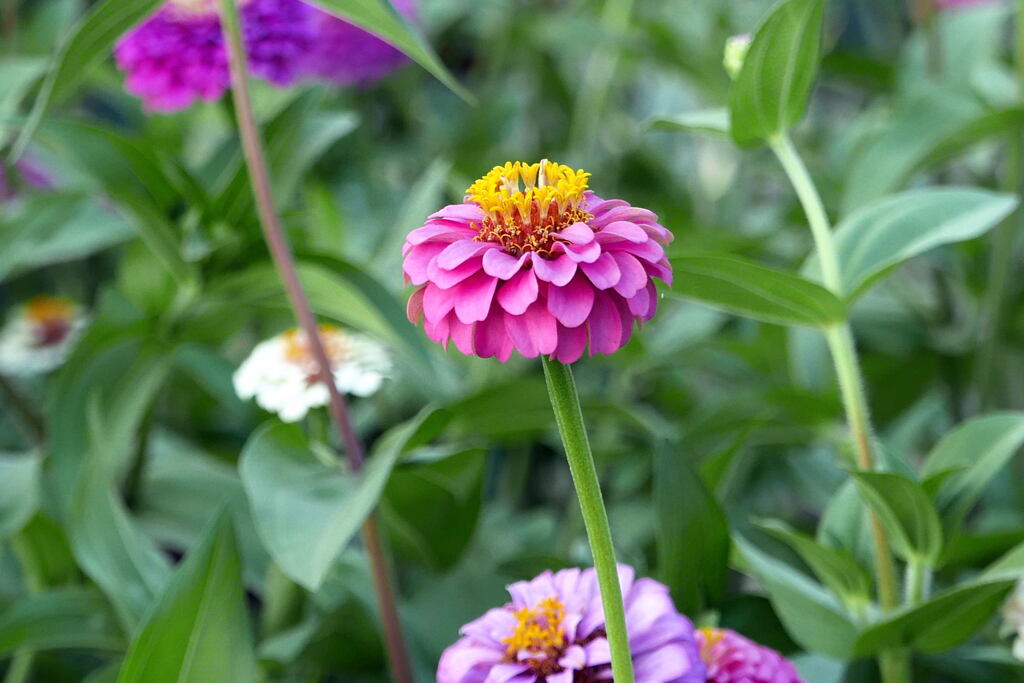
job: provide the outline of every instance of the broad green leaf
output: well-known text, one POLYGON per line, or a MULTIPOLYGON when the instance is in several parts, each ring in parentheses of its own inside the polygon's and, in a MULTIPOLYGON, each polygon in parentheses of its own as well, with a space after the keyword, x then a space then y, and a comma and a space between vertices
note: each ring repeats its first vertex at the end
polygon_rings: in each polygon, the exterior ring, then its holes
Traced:
POLYGON ((470 541, 476 528, 481 506, 482 488, 486 459, 483 451, 471 450, 450 455, 439 460, 404 464, 392 473, 381 501, 381 520, 389 535, 395 552, 413 558, 436 571, 446 570, 456 563, 470 541))
POLYGON ((836 229, 836 239, 844 291, 853 297, 862 292, 889 268, 938 246, 968 240, 979 236, 995 227, 1016 208, 1018 201, 1013 196, 972 188, 945 187, 913 190, 876 202, 857 211, 841 222, 836 229))
POLYGON ((0 615, 0 658, 16 650, 84 649, 107 651, 119 651, 123 646, 123 637, 108 603, 97 590, 89 588, 61 588, 22 598, 0 615))
POLYGON ((129 632, 139 624, 165 586, 171 574, 167 561, 157 548, 139 530, 112 489, 109 478, 105 475, 98 462, 94 461, 84 471, 69 513, 68 529, 73 552, 80 567, 105 593, 129 632))
POLYGON ((790 546, 813 571, 820 581, 833 591, 846 605, 862 607, 870 601, 871 581, 866 571, 846 552, 822 545, 809 536, 795 530, 780 520, 766 520, 758 524, 761 528, 790 546))
POLYGON ((873 558, 872 538, 868 525, 867 510, 852 479, 847 479, 832 496, 821 517, 815 539, 824 546, 841 550, 852 556, 860 566, 872 566, 873 558))
POLYGON ((68 37, 57 51, 45 82, 35 101, 31 115, 26 123, 12 152, 12 158, 19 158, 53 102, 67 94, 98 64, 109 57, 116 40, 160 5, 162 0, 104 0, 94 6, 76 24, 68 37))
POLYGON ((730 256, 707 254, 677 255, 671 259, 674 272, 673 292, 683 297, 696 300, 714 307, 767 322, 785 325, 803 325, 813 327, 826 327, 841 321, 845 314, 844 306, 837 297, 820 285, 791 274, 771 269, 730 256))
POLYGON ((901 475, 885 472, 854 472, 851 473, 864 500, 874 511, 888 532, 893 551, 903 559, 920 558, 932 566, 936 563, 942 550, 943 539, 942 526, 935 507, 926 491, 917 482, 901 475))
POLYGON ((76 565, 68 539, 61 526, 41 512, 37 512, 32 518, 10 541, 11 547, 25 570, 26 585, 36 590, 73 583, 79 580, 80 572, 76 565))
POLYGON ((840 659, 850 659, 856 635, 856 628, 839 603, 820 586, 802 574, 763 552, 741 536, 734 534, 734 542, 753 575, 764 585, 775 610, 791 637, 805 649, 840 659))
POLYGON ((260 678, 253 645, 241 575, 241 562, 237 549, 230 516, 220 513, 209 526, 202 541, 192 549, 169 583, 130 646, 117 683, 206 683, 212 681, 236 681, 240 683, 254 683, 260 678))
POLYGON ((383 0, 310 0, 317 6, 373 33, 384 39, 418 63, 461 98, 471 104, 475 103, 475 98, 457 82, 426 43, 405 24, 383 0))
POLYGON ((0 147, 4 146, 8 132, 7 120, 17 112, 21 100, 31 87, 46 72, 47 62, 46 58, 34 56, 13 55, 0 60, 0 147))
POLYGON ((824 0, 784 0, 777 4, 756 32, 730 94, 730 127, 733 138, 740 145, 748 146, 764 142, 790 128, 803 114, 819 66, 824 0))
POLYGON ((656 117, 649 122, 649 126, 653 130, 679 131, 705 134, 713 137, 728 138, 730 134, 729 110, 722 108, 693 111, 673 116, 656 117))
POLYGON ((31 454, 7 455, 0 454, 0 540, 6 539, 21 530, 34 514, 38 506, 40 494, 40 459, 37 455, 31 454))
POLYGON ((283 571, 299 584, 311 590, 317 590, 339 555, 377 505, 394 466, 423 423, 434 411, 426 411, 411 421, 395 428, 381 438, 362 472, 357 475, 348 472, 341 463, 328 463, 316 458, 300 427, 270 422, 253 434, 243 450, 239 465, 242 481, 248 495, 258 532, 271 555, 283 571))
POLYGON ((883 649, 906 646, 922 652, 931 653, 946 651, 966 641, 988 622, 999 608, 1012 585, 1012 581, 983 581, 952 588, 937 595, 921 605, 900 608, 883 616, 881 620, 859 634, 854 645, 854 657, 868 657, 883 649))
POLYGON ((718 603, 723 595, 731 545, 727 517, 718 502, 707 488, 683 451, 675 444, 659 443, 654 452, 654 506, 656 523, 657 575, 670 589, 679 609, 688 614, 696 614, 718 603))
POLYGON ((1018 451, 1024 442, 1024 413, 1011 413, 1007 412, 978 417, 963 423, 944 436, 926 458, 923 468, 923 475, 930 476, 952 468, 961 468, 960 472, 953 476, 940 487, 936 499, 936 503, 948 525, 955 527, 977 501, 984 489, 1018 451))
POLYGON ((1001 558, 985 569, 980 578, 988 581, 1011 580, 1016 580, 1024 576, 1024 541, 1004 554, 1001 558))

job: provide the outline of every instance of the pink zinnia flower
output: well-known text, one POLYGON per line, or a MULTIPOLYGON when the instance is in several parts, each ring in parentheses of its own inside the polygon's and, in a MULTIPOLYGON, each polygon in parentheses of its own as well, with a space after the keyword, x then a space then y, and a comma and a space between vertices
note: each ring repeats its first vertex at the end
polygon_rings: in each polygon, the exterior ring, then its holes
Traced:
MULTIPOLYGON (((492 610, 461 628, 462 638, 444 652, 438 666, 437 683, 481 683, 488 681, 563 683, 611 680, 610 654, 595 570, 566 569, 555 573, 548 571, 530 581, 519 582, 507 587, 513 602, 492 610)), ((699 656, 691 622, 676 611, 666 586, 647 578, 634 581, 633 568, 619 565, 619 578, 622 588, 636 683, 705 683, 705 668, 699 656)))
POLYGON ((536 164, 510 163, 495 168, 469 188, 463 203, 445 207, 407 237, 403 270, 408 281, 420 287, 410 298, 407 315, 414 323, 424 318, 427 336, 446 346, 450 339, 463 354, 507 360, 515 348, 524 358, 548 355, 566 364, 578 360, 588 345, 590 354, 611 354, 630 340, 634 323, 646 321, 655 314, 658 296, 652 278, 671 283, 672 273, 663 248, 674 238, 653 213, 618 199, 605 201, 588 190, 588 173, 545 161, 536 164))
MULTIPOLYGON (((327 13, 318 13, 318 39, 310 70, 311 75, 325 81, 339 85, 364 84, 380 79, 408 61, 405 55, 390 44, 354 25, 327 13)), ((415 0, 392 0, 392 5, 409 22, 415 21, 417 8, 415 0)))
POLYGON ((791 663, 775 651, 760 645, 729 629, 703 628, 696 631, 696 639, 699 645, 701 657, 707 667, 707 683, 803 683, 791 663))

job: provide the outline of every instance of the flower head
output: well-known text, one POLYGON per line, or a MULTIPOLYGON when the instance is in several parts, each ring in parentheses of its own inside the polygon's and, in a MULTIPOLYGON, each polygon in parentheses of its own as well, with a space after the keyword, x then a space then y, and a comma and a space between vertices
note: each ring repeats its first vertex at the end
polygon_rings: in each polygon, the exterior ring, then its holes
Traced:
MULTIPOLYGON (((320 379, 319 368, 303 330, 293 329, 259 343, 234 374, 233 380, 236 393, 243 400, 256 399, 257 404, 266 410, 277 413, 284 422, 293 422, 303 419, 310 409, 326 405, 329 399, 328 389, 320 379)), ((323 325, 320 329, 320 335, 332 366, 335 382, 339 391, 359 396, 370 396, 379 389, 383 380, 391 371, 391 361, 385 349, 375 341, 361 334, 345 332, 335 326, 323 325)))
MULTIPOLYGON (((327 82, 340 85, 365 84, 384 77, 409 60, 405 55, 390 44, 355 25, 326 13, 318 13, 316 21, 318 25, 318 40, 310 68, 311 75, 327 82)), ((392 4, 407 21, 415 21, 417 7, 415 0, 392 0, 392 4)))
POLYGON ((696 638, 700 648, 700 655, 707 667, 708 683, 802 683, 793 665, 774 650, 762 646, 729 629, 701 628, 696 631, 696 638))
POLYGON ((39 296, 13 311, 0 332, 0 373, 27 376, 45 373, 55 369, 62 364, 79 339, 87 323, 85 316, 78 305, 68 299, 44 296, 39 296))
POLYGON ((620 200, 603 200, 588 189, 589 174, 544 160, 533 164, 515 162, 496 167, 469 188, 463 203, 444 207, 406 237, 403 269, 407 280, 420 288, 409 298, 408 313, 412 323, 422 319, 429 338, 446 346, 450 339, 463 354, 507 360, 515 348, 524 358, 548 355, 566 364, 578 360, 589 345, 590 354, 611 354, 630 340, 634 323, 649 320, 657 309, 656 277, 671 283, 672 272, 663 247, 674 239, 653 213, 620 200))
MULTIPOLYGON (((463 637, 443 653, 437 672, 437 683, 480 683, 487 681, 566 683, 611 680, 610 653, 595 570, 566 569, 555 573, 545 572, 531 581, 518 582, 507 587, 513 601, 500 608, 493 609, 461 629, 463 637)), ((637 683, 705 683, 705 669, 699 657, 691 622, 675 610, 666 586, 650 579, 634 580, 632 568, 620 564, 619 571, 637 683)))

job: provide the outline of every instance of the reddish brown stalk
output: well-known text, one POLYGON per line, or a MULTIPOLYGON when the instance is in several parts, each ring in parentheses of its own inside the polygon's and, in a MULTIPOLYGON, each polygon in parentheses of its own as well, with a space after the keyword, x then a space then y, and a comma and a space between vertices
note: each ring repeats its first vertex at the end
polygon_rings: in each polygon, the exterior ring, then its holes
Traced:
MULTIPOLYGON (((316 321, 298 275, 290 248, 274 206, 269 175, 259 130, 253 114, 248 85, 248 66, 240 38, 237 12, 232 0, 221 0, 221 17, 228 46, 233 96, 240 135, 264 236, 296 317, 308 340, 322 380, 329 391, 329 411, 342 440, 350 468, 355 472, 361 471, 365 457, 365 449, 352 424, 344 397, 337 389, 316 321)), ((362 537, 371 567, 392 676, 397 683, 414 683, 403 637, 388 566, 375 518, 371 515, 363 525, 362 537)))

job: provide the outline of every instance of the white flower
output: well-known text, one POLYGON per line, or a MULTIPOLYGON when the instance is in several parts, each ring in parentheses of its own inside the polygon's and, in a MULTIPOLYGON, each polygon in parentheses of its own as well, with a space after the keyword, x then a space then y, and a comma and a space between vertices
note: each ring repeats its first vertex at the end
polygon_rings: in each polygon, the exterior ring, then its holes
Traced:
POLYGON ((37 375, 54 370, 62 364, 78 341, 87 323, 87 319, 78 305, 69 300, 40 295, 12 312, 0 333, 0 373, 21 376, 37 375))
POLYGON ((1024 661, 1024 577, 1018 581, 1014 591, 1003 607, 1003 624, 1001 630, 1002 635, 1015 635, 1013 647, 1013 656, 1019 660, 1024 661))
MULTIPOLYGON (((236 393, 243 401, 255 398, 258 405, 268 411, 276 413, 284 422, 294 422, 303 419, 310 409, 326 405, 329 399, 327 388, 320 380, 317 364, 311 353, 304 332, 293 329, 259 343, 234 374, 233 380, 236 393)), ((369 396, 376 392, 391 371, 392 365, 389 355, 380 344, 366 336, 354 333, 347 333, 333 326, 324 325, 319 329, 327 354, 331 361, 335 382, 339 391, 358 396, 369 396)))

